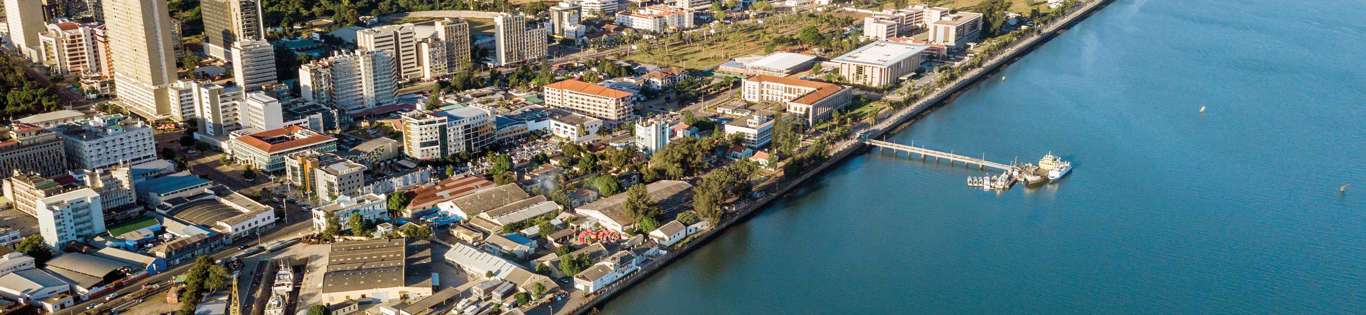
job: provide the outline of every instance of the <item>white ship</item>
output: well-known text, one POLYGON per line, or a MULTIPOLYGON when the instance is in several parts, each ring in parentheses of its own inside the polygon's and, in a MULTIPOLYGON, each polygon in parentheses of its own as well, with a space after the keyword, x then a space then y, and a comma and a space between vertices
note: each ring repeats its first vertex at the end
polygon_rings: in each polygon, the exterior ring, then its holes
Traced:
POLYGON ((1067 175, 1071 169, 1070 162, 1064 161, 1059 157, 1048 153, 1039 162, 1039 167, 1042 169, 1047 171, 1047 178, 1051 181, 1056 181, 1067 175))

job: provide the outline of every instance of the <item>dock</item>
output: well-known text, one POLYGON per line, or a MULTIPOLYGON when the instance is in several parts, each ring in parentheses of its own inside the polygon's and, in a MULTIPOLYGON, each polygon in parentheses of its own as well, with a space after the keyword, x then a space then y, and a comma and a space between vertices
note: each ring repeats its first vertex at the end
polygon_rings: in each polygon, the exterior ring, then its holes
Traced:
POLYGON ((864 140, 865 144, 884 150, 892 150, 898 153, 906 153, 913 158, 917 156, 923 159, 932 158, 939 160, 947 160, 953 163, 961 163, 967 166, 974 166, 980 169, 994 169, 1006 172, 1014 171, 1016 167, 1011 165, 997 162, 989 161, 982 158, 972 157, 915 146, 885 141, 868 139, 870 140, 864 140))

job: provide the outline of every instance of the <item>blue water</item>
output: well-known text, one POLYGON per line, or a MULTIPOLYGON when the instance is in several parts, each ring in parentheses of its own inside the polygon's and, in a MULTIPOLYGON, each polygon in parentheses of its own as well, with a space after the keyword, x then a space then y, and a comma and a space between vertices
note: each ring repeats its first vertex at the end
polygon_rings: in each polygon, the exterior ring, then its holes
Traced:
POLYGON ((1050 150, 1074 162, 1075 171, 1060 184, 999 194, 967 189, 963 179, 979 172, 871 153, 850 160, 808 186, 607 304, 605 311, 612 314, 1007 313, 1360 313, 1366 310, 1366 4, 1356 0, 1120 1, 1115 3, 892 138, 1005 161, 1034 161, 1050 150), (1339 195, 1338 186, 1351 182, 1354 188, 1339 195))

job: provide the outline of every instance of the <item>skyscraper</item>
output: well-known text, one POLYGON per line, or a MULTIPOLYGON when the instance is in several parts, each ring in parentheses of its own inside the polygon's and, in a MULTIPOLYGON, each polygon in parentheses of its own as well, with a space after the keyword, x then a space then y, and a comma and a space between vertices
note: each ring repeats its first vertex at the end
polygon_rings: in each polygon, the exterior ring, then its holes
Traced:
POLYGON ((176 67, 173 55, 173 41, 171 24, 166 2, 162 0, 104 0, 108 32, 115 71, 116 95, 131 112, 150 119, 166 117, 171 111, 167 91, 168 84, 174 83, 176 67))
POLYGON ((277 75, 275 66, 274 47, 265 40, 241 40, 233 44, 232 53, 234 76, 234 81, 246 91, 250 92, 260 90, 263 85, 277 83, 277 75))
POLYGON ((392 56, 395 62, 395 69, 401 79, 406 81, 422 77, 422 70, 419 66, 418 49, 413 24, 404 24, 400 25, 390 25, 361 30, 356 33, 357 46, 363 50, 374 50, 383 51, 392 56))
POLYGON ((249 40, 264 40, 264 30, 262 9, 257 0, 202 0, 200 4, 205 36, 204 47, 206 54, 212 57, 229 61, 231 48, 236 41, 249 40))
POLYGON ((45 30, 44 14, 41 2, 37 0, 5 0, 5 16, 11 42, 18 51, 27 58, 34 61, 38 61, 40 57, 39 49, 40 45, 38 35, 45 30))
POLYGON ((548 31, 542 28, 528 29, 525 15, 519 14, 504 14, 494 18, 495 26, 495 61, 498 66, 503 66, 546 58, 548 31))

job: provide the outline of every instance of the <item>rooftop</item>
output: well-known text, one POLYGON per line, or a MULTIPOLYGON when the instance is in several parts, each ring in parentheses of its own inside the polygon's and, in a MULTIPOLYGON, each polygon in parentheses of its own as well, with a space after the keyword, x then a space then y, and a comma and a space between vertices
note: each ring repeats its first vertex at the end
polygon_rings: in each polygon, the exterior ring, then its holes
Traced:
POLYGON ((570 125, 581 125, 591 121, 598 120, 595 118, 560 109, 551 109, 547 111, 551 119, 570 125))
POLYGON ((259 132, 239 137, 237 140, 252 147, 270 154, 278 153, 322 143, 336 141, 333 137, 315 132, 306 128, 296 125, 287 126, 287 127, 259 132))
MULTIPOLYGON (((676 198, 683 196, 692 186, 686 182, 674 180, 664 180, 648 184, 646 188, 652 200, 658 203, 660 208, 668 211, 681 205, 684 198, 676 198)), ((579 207, 578 211, 597 211, 602 213, 617 222, 632 222, 623 208, 627 198, 628 193, 622 192, 579 207)))
POLYGON ((906 44, 883 41, 870 43, 834 59, 831 61, 843 63, 854 63, 887 67, 927 50, 928 46, 906 44))
POLYGON ((550 84, 544 87, 548 89, 560 89, 572 91, 583 94, 587 94, 616 99, 630 97, 631 93, 589 83, 574 79, 570 79, 550 84))
POLYGON ((322 285, 323 292, 328 293, 405 286, 408 282, 405 277, 408 254, 408 245, 404 239, 379 239, 375 240, 341 242, 332 244, 322 285))
POLYGON ((46 122, 66 120, 74 120, 86 117, 85 113, 73 110, 59 110, 32 115, 17 119, 18 122, 28 124, 41 124, 46 122))
POLYGON ((148 192, 159 194, 167 193, 182 189, 209 184, 208 180, 192 175, 170 175, 148 180, 138 183, 135 188, 140 193, 148 192))
POLYGON ((495 187, 482 189, 468 195, 454 199, 453 202, 459 209, 467 215, 472 216, 518 201, 530 198, 529 194, 515 183, 509 183, 504 185, 495 187))
POLYGON ((370 139, 352 148, 353 151, 368 152, 377 150, 386 146, 395 146, 399 145, 399 141, 385 137, 380 137, 378 138, 370 139))
POLYGON ((437 203, 450 200, 467 195, 481 188, 492 186, 493 182, 478 176, 462 175, 449 178, 433 185, 425 186, 419 188, 414 191, 414 196, 407 209, 411 210, 424 209, 432 206, 437 203))

